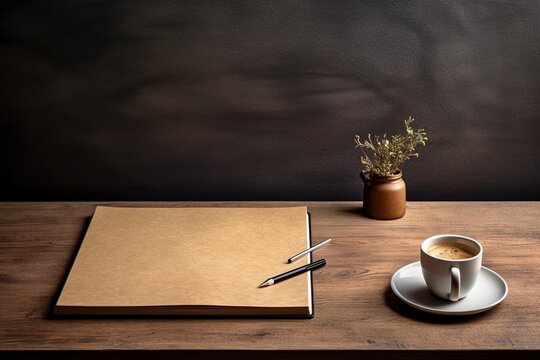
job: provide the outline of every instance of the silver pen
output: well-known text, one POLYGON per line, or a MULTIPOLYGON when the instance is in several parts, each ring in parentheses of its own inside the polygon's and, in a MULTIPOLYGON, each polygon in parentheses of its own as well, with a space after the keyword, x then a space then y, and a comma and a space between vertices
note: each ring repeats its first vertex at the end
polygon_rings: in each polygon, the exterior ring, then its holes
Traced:
POLYGON ((295 255, 288 259, 288 263, 291 263, 295 261, 309 253, 320 248, 321 247, 331 242, 332 240, 333 239, 329 238, 312 247, 305 250, 295 255))

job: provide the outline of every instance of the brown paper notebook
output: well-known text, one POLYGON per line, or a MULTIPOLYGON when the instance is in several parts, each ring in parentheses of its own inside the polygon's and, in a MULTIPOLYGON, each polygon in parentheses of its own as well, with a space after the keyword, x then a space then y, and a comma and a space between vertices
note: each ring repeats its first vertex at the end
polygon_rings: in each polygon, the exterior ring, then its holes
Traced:
POLYGON ((313 303, 311 273, 309 272, 272 286, 263 288, 258 287, 265 279, 311 262, 309 256, 287 265, 288 258, 310 246, 309 220, 306 207, 272 208, 129 208, 98 206, 80 248, 54 310, 56 314, 71 315, 138 315, 285 316, 312 317, 313 303))

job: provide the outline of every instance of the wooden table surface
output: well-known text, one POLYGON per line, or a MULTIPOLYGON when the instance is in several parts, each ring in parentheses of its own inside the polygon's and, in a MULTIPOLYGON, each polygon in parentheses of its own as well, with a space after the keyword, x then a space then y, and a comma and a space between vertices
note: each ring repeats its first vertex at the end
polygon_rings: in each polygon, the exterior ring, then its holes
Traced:
POLYGON ((76 354, 86 358, 128 354, 129 358, 187 355, 200 358, 218 358, 241 355, 271 358, 278 353, 281 358, 326 356, 356 358, 360 355, 373 358, 411 357, 428 358, 433 355, 455 359, 455 349, 460 351, 460 357, 489 358, 503 354, 518 357, 538 357, 540 351, 540 202, 409 202, 405 218, 391 221, 376 221, 362 216, 360 202, 19 202, 0 204, 0 350, 12 357, 25 358, 28 354, 70 358, 76 354), (284 206, 307 205, 312 215, 312 236, 315 243, 332 236, 334 243, 318 251, 316 257, 325 257, 328 265, 314 273, 315 317, 309 320, 247 319, 119 318, 55 318, 50 312, 97 203, 102 205, 175 207, 196 206, 284 206), (510 288, 505 301, 489 311, 473 316, 449 317, 424 313, 409 307, 395 296, 389 286, 390 277, 398 268, 419 259, 419 244, 428 236, 442 233, 456 233, 476 238, 485 246, 484 264, 504 277, 510 288))

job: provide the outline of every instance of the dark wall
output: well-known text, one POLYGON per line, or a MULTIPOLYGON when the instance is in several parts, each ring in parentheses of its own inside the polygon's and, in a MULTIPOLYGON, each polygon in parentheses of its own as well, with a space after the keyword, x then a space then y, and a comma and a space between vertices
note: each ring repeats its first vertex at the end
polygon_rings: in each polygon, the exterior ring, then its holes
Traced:
POLYGON ((426 129, 430 140, 420 157, 403 165, 410 200, 477 199, 540 199, 540 1, 318 1, 1 1, 1 189, 1 200, 62 199, 187 199, 287 199, 316 200, 361 199, 360 165, 352 136, 401 131, 408 114, 417 118, 415 125, 426 129))

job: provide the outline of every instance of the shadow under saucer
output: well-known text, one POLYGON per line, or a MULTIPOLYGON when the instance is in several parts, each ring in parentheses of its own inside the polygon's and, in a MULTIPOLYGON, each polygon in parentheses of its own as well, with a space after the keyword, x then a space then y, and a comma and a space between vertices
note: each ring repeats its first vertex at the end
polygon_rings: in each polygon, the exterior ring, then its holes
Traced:
POLYGON ((416 319, 421 313, 420 320, 432 319, 436 317, 448 319, 458 317, 470 318, 470 315, 481 313, 492 308, 504 300, 508 291, 507 283, 498 274, 486 267, 482 267, 477 283, 467 297, 456 302, 452 302, 437 298, 429 290, 423 278, 419 261, 405 266, 397 271, 392 277, 390 286, 387 290, 385 296, 386 303, 400 313, 404 312, 402 308, 395 305, 396 299, 400 305, 408 305, 405 313, 413 314, 416 319))

